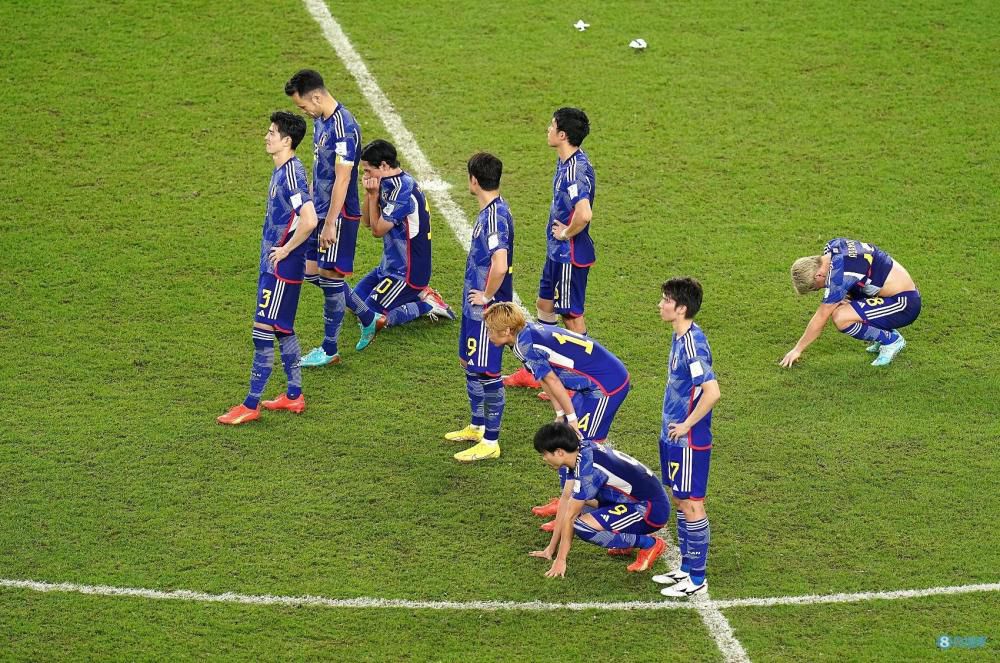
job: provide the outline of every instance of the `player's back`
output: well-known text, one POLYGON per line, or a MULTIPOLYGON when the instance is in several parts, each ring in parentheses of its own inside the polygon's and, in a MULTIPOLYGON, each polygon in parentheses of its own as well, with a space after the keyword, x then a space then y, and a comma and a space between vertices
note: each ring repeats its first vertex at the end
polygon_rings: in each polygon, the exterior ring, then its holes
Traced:
POLYGON ((824 255, 831 255, 831 269, 828 278, 834 292, 838 291, 838 285, 843 287, 844 291, 855 291, 851 294, 873 296, 877 294, 886 281, 893 266, 893 259, 880 248, 872 244, 846 238, 833 238, 824 249, 824 255))
POLYGON ((622 361, 592 338, 552 325, 543 325, 536 323, 529 323, 525 330, 529 336, 532 347, 544 354, 552 366, 588 378, 606 395, 615 394, 629 382, 629 374, 622 361))
POLYGON ((589 446, 592 451, 592 460, 595 471, 602 472, 607 478, 604 486, 597 496, 599 503, 621 503, 626 501, 641 502, 666 502, 668 498, 660 478, 654 474, 652 470, 636 459, 622 452, 603 445, 586 441, 580 444, 589 446))

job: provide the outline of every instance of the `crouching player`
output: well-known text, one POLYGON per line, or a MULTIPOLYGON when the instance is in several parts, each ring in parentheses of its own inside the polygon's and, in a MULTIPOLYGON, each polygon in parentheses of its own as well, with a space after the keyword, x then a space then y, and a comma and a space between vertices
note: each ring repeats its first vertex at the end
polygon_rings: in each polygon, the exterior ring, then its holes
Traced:
POLYGON ((635 561, 627 567, 630 572, 646 571, 666 549, 665 540, 652 535, 669 521, 670 504, 662 483, 648 467, 624 453, 579 438, 576 431, 567 424, 555 422, 543 426, 535 435, 534 446, 546 464, 559 472, 564 487, 559 500, 555 529, 547 547, 528 554, 554 561, 546 577, 565 576, 567 559, 574 533, 585 541, 609 549, 639 549, 635 561), (581 513, 586 505, 594 508, 587 513, 581 513))
POLYGON ((802 353, 820 334, 830 317, 840 332, 869 344, 867 350, 878 355, 871 365, 880 366, 888 365, 907 344, 897 329, 915 322, 921 308, 921 298, 913 280, 905 268, 877 246, 851 239, 835 238, 827 243, 822 255, 799 258, 791 266, 791 276, 794 288, 799 295, 824 288, 823 300, 796 345, 780 361, 780 366, 789 367, 799 359, 802 353))
POLYGON ((270 115, 271 123, 265 137, 265 147, 275 164, 268 188, 268 195, 261 247, 257 305, 252 334, 255 349, 249 392, 245 400, 216 419, 220 424, 237 425, 258 419, 260 399, 273 368, 274 356, 274 341, 277 336, 282 361, 288 380, 287 392, 274 400, 262 403, 268 410, 284 409, 301 414, 306 405, 301 390, 300 348, 293 327, 305 267, 306 243, 318 222, 308 189, 304 166, 293 152, 305 135, 306 125, 304 119, 294 114, 280 111, 270 115))

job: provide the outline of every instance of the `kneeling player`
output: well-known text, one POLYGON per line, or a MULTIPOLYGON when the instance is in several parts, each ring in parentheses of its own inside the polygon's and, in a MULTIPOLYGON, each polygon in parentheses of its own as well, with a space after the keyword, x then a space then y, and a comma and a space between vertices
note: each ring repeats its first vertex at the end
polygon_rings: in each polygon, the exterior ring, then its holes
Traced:
POLYGON ((798 360, 803 351, 819 336, 831 316, 839 331, 869 344, 867 350, 878 354, 872 366, 888 365, 907 343, 897 329, 915 322, 921 308, 921 297, 907 270, 879 247, 852 239, 836 238, 827 243, 822 255, 799 258, 791 266, 791 276, 794 288, 800 294, 825 288, 822 302, 812 317, 799 341, 780 361, 780 366, 789 367, 798 360))
POLYGON ((302 117, 286 112, 276 112, 270 116, 271 123, 265 137, 265 146, 275 165, 268 188, 268 197, 261 249, 257 307, 253 327, 254 356, 249 393, 245 400, 216 419, 220 424, 237 425, 258 419, 260 399, 273 367, 275 337, 279 343, 281 357, 288 379, 288 391, 275 400, 263 402, 267 409, 284 409, 299 413, 305 409, 305 401, 301 391, 300 346, 293 327, 305 265, 305 242, 317 225, 317 217, 309 194, 305 168, 293 152, 304 136, 306 125, 302 117))
POLYGON ((662 484, 649 468, 626 454, 578 438, 576 431, 566 424, 557 422, 544 425, 535 435, 534 446, 546 464, 560 473, 563 489, 559 502, 555 528, 547 548, 528 554, 554 561, 546 577, 566 576, 566 561, 574 533, 585 541, 609 549, 639 549, 636 560, 627 567, 630 572, 646 571, 667 548, 664 539, 650 535, 665 525, 670 516, 670 504, 662 484), (594 508, 591 512, 582 513, 585 504, 594 508))

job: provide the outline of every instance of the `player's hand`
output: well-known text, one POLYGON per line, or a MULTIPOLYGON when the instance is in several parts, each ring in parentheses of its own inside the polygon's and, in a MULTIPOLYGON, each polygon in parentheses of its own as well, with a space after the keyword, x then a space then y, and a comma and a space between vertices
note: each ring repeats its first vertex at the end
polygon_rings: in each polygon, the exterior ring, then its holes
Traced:
POLYGON ((367 193, 374 195, 378 193, 381 178, 369 176, 362 176, 362 184, 367 193))
POLYGON ((326 250, 336 243, 336 227, 339 222, 339 218, 333 223, 325 223, 322 231, 319 237, 319 243, 321 250, 326 250))
POLYGON ((562 235, 568 228, 568 226, 559 222, 554 222, 551 231, 554 238, 561 241, 563 239, 562 235))
POLYGON ((691 427, 690 425, 684 422, 679 423, 672 423, 668 424, 668 438, 672 440, 678 440, 687 435, 691 427))
POLYGON ((471 305, 476 306, 485 306, 489 301, 486 297, 484 292, 479 290, 471 289, 468 297, 468 301, 471 305))
POLYGON ((801 351, 799 351, 793 348, 792 350, 787 353, 779 363, 783 367, 790 367, 797 361, 798 361, 801 355, 801 351))
POLYGON ((269 259, 273 267, 276 268, 279 262, 287 257, 290 251, 284 246, 279 247, 272 247, 270 254, 269 259))
POLYGON ((531 557, 543 558, 551 561, 553 557, 553 553, 548 547, 544 549, 537 551, 532 551, 528 553, 531 557))
POLYGON ((566 562, 563 560, 556 559, 549 570, 545 574, 545 576, 550 578, 557 577, 565 577, 566 571, 566 562))

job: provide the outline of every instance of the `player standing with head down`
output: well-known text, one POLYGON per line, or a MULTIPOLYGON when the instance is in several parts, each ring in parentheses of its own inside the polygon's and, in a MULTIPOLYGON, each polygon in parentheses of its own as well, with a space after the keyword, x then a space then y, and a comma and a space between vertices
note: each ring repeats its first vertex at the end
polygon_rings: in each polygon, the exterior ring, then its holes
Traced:
MULTIPOLYGON (((340 363, 338 342, 346 307, 358 316, 364 337, 367 328, 369 338, 375 335, 376 316, 352 290, 344 278, 353 274, 357 234, 361 213, 358 192, 358 170, 361 146, 361 130, 353 115, 328 92, 320 73, 305 69, 295 73, 285 85, 285 92, 300 109, 314 120, 313 137, 314 153, 312 195, 319 224, 307 242, 305 280, 316 284, 322 289, 324 300, 324 339, 321 347, 314 348, 301 359, 301 367, 313 367, 340 363)), ((356 350, 362 350, 367 345, 359 343, 356 350)))
POLYGON ((703 296, 701 283, 688 277, 670 279, 662 285, 659 309, 662 320, 671 324, 673 328, 659 444, 663 482, 670 487, 672 499, 677 509, 677 532, 682 561, 681 567, 653 577, 654 582, 670 585, 661 591, 664 596, 683 597, 707 592, 706 567, 710 535, 709 523, 704 505, 706 495, 712 444, 711 418, 713 408, 720 398, 720 389, 713 370, 711 350, 702 329, 692 321, 701 308, 703 296))
POLYGON ((293 152, 305 135, 305 121, 299 116, 279 110, 270 116, 270 125, 265 136, 265 146, 275 165, 269 184, 261 247, 257 305, 252 334, 255 349, 249 392, 245 400, 217 418, 220 423, 236 425, 259 419, 260 399, 273 368, 275 336, 278 340, 281 358, 288 380, 287 392, 274 400, 264 402, 265 409, 283 409, 301 413, 305 408, 305 399, 301 392, 300 347, 294 332, 294 320, 305 267, 305 242, 317 225, 315 210, 310 197, 304 167, 293 152))
MULTIPOLYGON (((558 152, 553 181, 553 194, 546 233, 547 249, 536 302, 538 321, 544 324, 556 326, 560 315, 566 328, 579 334, 588 334, 584 316, 585 298, 589 268, 596 260, 594 245, 589 233, 596 184, 594 170, 587 155, 580 147, 590 131, 589 118, 578 108, 564 107, 555 111, 547 130, 547 143, 558 152)), ((505 380, 507 386, 538 387, 537 383, 522 369, 505 380)))
POLYGON ((915 322, 921 310, 921 298, 913 280, 905 268, 877 246, 851 239, 836 238, 827 242, 822 255, 799 258, 791 266, 791 276, 794 288, 800 295, 825 288, 823 300, 794 348, 779 362, 782 367, 789 367, 799 359, 802 353, 820 334, 831 316, 838 330, 847 335, 870 344, 866 350, 879 354, 871 364, 879 367, 889 364, 907 343, 897 329, 915 322))
POLYGON ((483 319, 483 312, 496 302, 510 302, 513 295, 512 274, 514 235, 514 220, 508 204, 499 191, 502 168, 501 160, 489 153, 477 153, 468 160, 469 191, 479 201, 480 211, 474 226, 466 268, 458 357, 466 373, 467 391, 471 409, 471 423, 466 428, 445 434, 447 440, 476 442, 473 446, 454 455, 455 460, 467 462, 499 457, 499 431, 505 403, 505 395, 501 375, 502 349, 490 343, 483 319))

